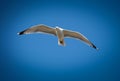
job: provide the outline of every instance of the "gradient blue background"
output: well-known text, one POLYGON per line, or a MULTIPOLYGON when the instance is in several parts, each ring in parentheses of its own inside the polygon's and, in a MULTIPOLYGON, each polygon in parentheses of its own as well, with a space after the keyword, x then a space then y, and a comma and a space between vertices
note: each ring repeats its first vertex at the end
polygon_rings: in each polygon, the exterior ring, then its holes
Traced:
POLYGON ((38 0, 40 1, 32 0, 0 0, 0 81, 120 81, 120 50, 119 46, 120 46, 119 40, 120 34, 120 4, 119 0, 80 0, 38 0), (92 48, 77 40, 65 38, 66 47, 58 46, 58 42, 56 37, 43 34, 35 34, 20 36, 17 35, 17 33, 25 29, 38 24, 43 24, 54 27, 59 26, 65 29, 68 29, 80 32, 83 34, 97 46, 101 50, 97 51, 92 48))

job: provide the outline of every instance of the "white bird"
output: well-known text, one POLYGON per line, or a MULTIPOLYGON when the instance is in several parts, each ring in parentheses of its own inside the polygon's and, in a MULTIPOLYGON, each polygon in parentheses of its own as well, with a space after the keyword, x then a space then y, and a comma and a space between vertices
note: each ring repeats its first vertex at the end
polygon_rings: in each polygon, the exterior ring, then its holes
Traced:
POLYGON ((65 46, 64 37, 69 37, 78 39, 84 42, 90 46, 96 49, 99 49, 97 48, 96 47, 96 46, 88 40, 85 36, 78 32, 74 31, 66 30, 61 28, 57 26, 55 27, 57 28, 53 28, 45 25, 40 24, 42 25, 38 25, 32 26, 32 27, 18 33, 20 35, 26 34, 37 33, 45 33, 54 35, 58 37, 58 44, 64 46, 65 46))

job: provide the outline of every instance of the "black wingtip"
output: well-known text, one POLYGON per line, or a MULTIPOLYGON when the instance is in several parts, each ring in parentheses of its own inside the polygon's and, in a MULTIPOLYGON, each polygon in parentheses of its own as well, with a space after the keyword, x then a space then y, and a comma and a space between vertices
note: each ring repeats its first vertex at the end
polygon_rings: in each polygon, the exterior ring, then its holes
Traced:
POLYGON ((100 50, 93 44, 92 43, 92 47, 97 50, 100 50))
POLYGON ((21 31, 23 32, 16 33, 19 35, 23 35, 25 31, 21 31))

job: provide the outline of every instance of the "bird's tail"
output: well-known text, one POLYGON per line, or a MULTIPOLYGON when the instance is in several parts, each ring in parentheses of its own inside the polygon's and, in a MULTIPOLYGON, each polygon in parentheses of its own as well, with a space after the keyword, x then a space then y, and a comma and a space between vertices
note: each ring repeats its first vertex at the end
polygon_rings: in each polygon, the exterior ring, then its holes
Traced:
POLYGON ((60 45, 65 46, 65 44, 64 40, 59 40, 58 43, 60 45))

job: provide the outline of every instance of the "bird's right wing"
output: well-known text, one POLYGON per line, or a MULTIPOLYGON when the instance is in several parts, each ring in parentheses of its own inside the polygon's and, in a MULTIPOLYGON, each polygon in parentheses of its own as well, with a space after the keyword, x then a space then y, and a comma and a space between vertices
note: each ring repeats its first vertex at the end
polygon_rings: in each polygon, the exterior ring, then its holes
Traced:
POLYGON ((18 33, 19 35, 28 34, 35 33, 39 33, 39 32, 51 34, 56 35, 56 33, 55 29, 48 26, 42 25, 37 25, 35 26, 34 26, 25 30, 18 33))
POLYGON ((63 29, 64 37, 70 37, 75 38, 81 40, 90 46, 96 49, 97 49, 95 45, 88 40, 85 36, 80 33, 74 31, 64 30, 63 29))

